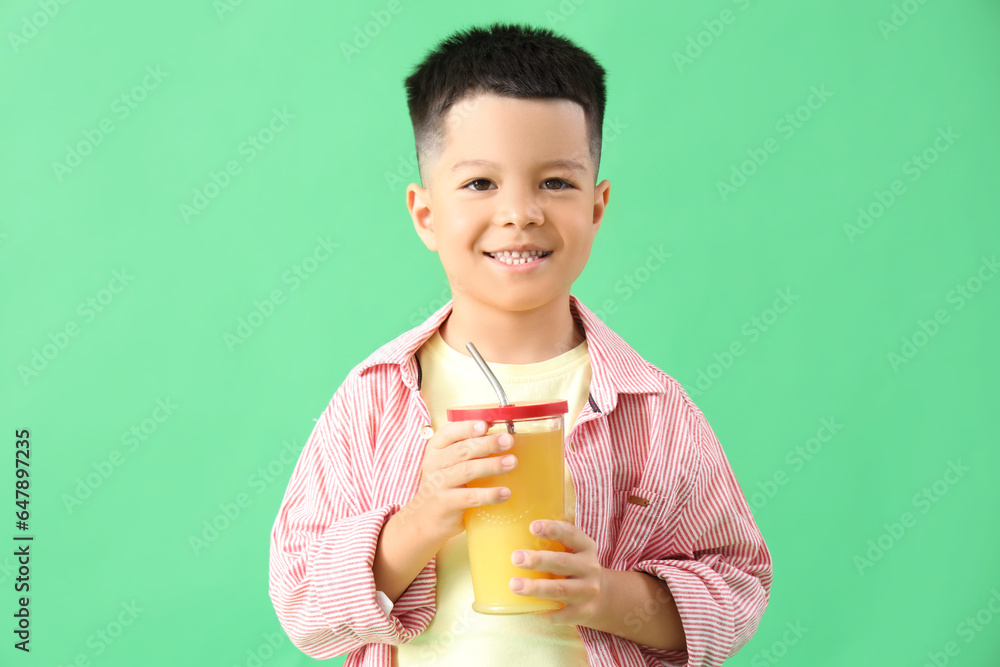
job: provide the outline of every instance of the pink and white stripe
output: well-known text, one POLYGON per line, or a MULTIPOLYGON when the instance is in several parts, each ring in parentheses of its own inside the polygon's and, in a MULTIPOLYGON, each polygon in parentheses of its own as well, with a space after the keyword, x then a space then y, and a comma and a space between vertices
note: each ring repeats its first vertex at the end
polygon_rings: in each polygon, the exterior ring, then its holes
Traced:
MULTIPOLYGON (((613 569, 643 571, 665 580, 677 602, 688 642, 686 651, 659 651, 604 632, 579 628, 592 665, 705 667, 721 664, 752 638, 768 601, 772 571, 770 555, 724 453, 706 419, 675 380, 645 360, 571 294, 570 311, 586 333, 592 373, 590 396, 567 435, 566 459, 576 488, 576 524, 596 541, 602 565, 613 569), (627 500, 633 496, 649 502, 645 505, 627 500)), ((330 658, 350 653, 345 666, 394 666, 392 646, 411 640, 427 627, 435 612, 435 561, 431 560, 386 615, 377 603, 371 566, 382 525, 416 493, 425 438, 420 431, 432 422, 419 392, 421 376, 415 353, 451 312, 451 300, 423 323, 383 346, 351 370, 318 421, 293 472, 272 531, 270 557, 270 595, 280 622, 295 645, 314 658, 330 658)), ((644 611, 637 605, 634 622, 641 622, 644 611)))

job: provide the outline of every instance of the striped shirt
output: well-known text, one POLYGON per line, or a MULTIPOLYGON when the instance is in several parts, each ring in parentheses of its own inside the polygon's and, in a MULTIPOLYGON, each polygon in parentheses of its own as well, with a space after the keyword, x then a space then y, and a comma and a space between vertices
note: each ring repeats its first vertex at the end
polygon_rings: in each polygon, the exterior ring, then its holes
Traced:
MULTIPOLYGON (((685 651, 655 650, 611 634, 579 627, 591 664, 630 667, 662 665, 696 667, 719 665, 751 639, 770 597, 771 557, 722 448, 704 416, 674 379, 644 359, 571 294, 570 311, 587 340, 592 375, 589 397, 566 436, 566 463, 575 481, 577 500, 576 524, 596 542, 600 562, 605 568, 646 572, 666 582, 678 607, 686 637, 685 651)), ((277 616, 292 642, 308 655, 322 659, 349 654, 345 667, 393 667, 393 647, 419 636, 435 615, 436 558, 429 562, 391 608, 377 599, 372 564, 381 527, 417 492, 423 452, 431 420, 420 394, 421 372, 416 353, 452 311, 451 300, 421 324, 388 343, 351 370, 320 417, 294 469, 271 533, 269 591, 277 616)), ((638 602, 624 623, 638 628, 656 609, 638 602)))

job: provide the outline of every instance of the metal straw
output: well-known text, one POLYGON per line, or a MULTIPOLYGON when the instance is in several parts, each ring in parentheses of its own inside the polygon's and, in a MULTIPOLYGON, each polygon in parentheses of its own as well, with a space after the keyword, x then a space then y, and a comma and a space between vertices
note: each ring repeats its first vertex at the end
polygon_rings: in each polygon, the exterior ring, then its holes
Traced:
MULTIPOLYGON (((478 352, 472 342, 468 342, 466 346, 477 364, 486 376, 492 386, 497 394, 501 406, 507 406, 509 403, 504 390, 499 382, 485 361, 478 352)), ((506 420, 508 433, 514 434, 514 427, 512 421, 506 420)))

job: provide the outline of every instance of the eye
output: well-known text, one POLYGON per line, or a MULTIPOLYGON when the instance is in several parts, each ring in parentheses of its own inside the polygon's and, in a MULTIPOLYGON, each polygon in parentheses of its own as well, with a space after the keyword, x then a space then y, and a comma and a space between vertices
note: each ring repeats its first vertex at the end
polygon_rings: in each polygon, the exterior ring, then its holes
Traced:
POLYGON ((546 183, 550 183, 554 182, 562 185, 564 187, 552 188, 546 188, 552 190, 557 190, 569 189, 573 187, 569 182, 561 178, 550 178, 543 182, 546 183))
POLYGON ((478 178, 466 184, 465 188, 469 188, 469 186, 474 186, 478 183, 481 184, 485 184, 488 186, 485 188, 481 188, 475 187, 471 188, 476 191, 486 191, 491 183, 488 179, 478 178))

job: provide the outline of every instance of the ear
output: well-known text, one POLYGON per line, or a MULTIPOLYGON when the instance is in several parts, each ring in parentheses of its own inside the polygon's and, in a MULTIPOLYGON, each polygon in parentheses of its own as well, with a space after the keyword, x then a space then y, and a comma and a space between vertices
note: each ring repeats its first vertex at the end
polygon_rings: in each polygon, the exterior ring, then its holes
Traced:
POLYGON ((407 189, 407 207, 413 221, 416 232, 429 250, 437 252, 436 238, 433 226, 433 219, 430 204, 430 192, 415 183, 411 183, 407 189))
POLYGON ((592 231, 595 236, 602 222, 609 199, 610 191, 610 182, 606 179, 595 187, 594 195, 595 195, 593 214, 593 227, 592 231))

